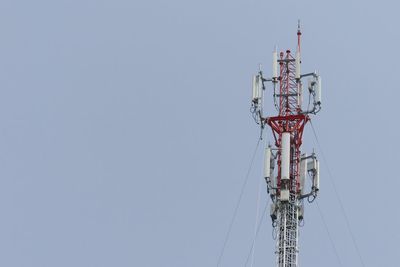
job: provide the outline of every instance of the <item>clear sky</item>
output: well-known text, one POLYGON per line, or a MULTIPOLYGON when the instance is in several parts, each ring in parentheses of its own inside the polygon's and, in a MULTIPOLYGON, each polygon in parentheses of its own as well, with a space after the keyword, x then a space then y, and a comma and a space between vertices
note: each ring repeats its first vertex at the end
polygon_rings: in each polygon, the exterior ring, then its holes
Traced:
MULTIPOLYGON (((362 256, 366 266, 397 266, 400 240, 398 203, 400 183, 398 170, 400 145, 398 140, 399 74, 400 20, 397 1, 338 0, 334 1, 193 0, 33 1, 16 0, 0 2, 0 267, 97 267, 108 266, 195 267, 216 266, 223 242, 259 132, 250 115, 251 76, 262 62, 266 73, 270 73, 271 53, 275 44, 280 49, 295 49, 297 20, 301 18, 303 33, 303 71, 319 69, 323 79, 323 110, 313 121, 362 256)), ((262 171, 262 153, 260 148, 220 266, 243 266, 253 238, 258 186, 262 171)), ((326 165, 322 162, 319 204, 343 266, 361 266, 326 171, 326 165)), ((316 205, 306 205, 305 223, 300 235, 300 266, 339 266, 316 205)), ((254 266, 274 266, 275 259, 270 220, 266 218, 257 239, 254 266)), ((310 152, 315 147, 310 127, 305 131, 304 152, 310 152)), ((264 187, 262 207, 267 197, 264 187)))

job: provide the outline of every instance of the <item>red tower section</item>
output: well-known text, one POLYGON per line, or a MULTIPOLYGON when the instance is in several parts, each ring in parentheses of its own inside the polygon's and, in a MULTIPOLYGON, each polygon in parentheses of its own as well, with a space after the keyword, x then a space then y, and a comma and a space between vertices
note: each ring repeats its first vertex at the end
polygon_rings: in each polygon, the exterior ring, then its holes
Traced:
POLYGON ((297 33, 298 37, 298 45, 295 57, 293 57, 290 50, 280 53, 278 61, 280 67, 279 76, 275 82, 279 84, 279 94, 277 96, 279 100, 279 115, 274 117, 267 117, 265 121, 272 129, 276 147, 281 148, 282 136, 284 132, 290 133, 290 173, 289 184, 283 186, 281 179, 281 153, 278 151, 278 161, 277 192, 279 196, 282 187, 289 189, 291 195, 298 196, 300 193, 300 167, 301 153, 300 149, 302 142, 303 131, 306 123, 309 121, 309 116, 303 112, 301 107, 302 91, 302 85, 299 74, 296 69, 296 64, 300 64, 300 39, 301 33, 299 28, 297 33))

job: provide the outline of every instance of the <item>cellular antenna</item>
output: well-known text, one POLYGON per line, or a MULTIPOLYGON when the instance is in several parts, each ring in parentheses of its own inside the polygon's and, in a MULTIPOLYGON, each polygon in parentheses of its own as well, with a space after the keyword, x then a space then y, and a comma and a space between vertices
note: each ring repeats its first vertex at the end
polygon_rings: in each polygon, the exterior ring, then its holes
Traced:
POLYGON ((267 191, 272 201, 270 212, 274 233, 277 233, 276 244, 276 267, 298 267, 298 248, 299 226, 303 225, 305 199, 309 204, 317 197, 320 185, 319 162, 315 153, 307 154, 301 152, 302 138, 305 125, 310 121, 310 116, 318 113, 321 109, 321 77, 315 72, 301 74, 301 61, 300 46, 301 36, 300 21, 298 21, 297 38, 297 49, 294 57, 290 50, 278 52, 275 47, 273 53, 272 78, 265 78, 261 69, 253 78, 253 95, 251 111, 256 122, 264 129, 267 124, 271 128, 274 146, 269 146, 265 148, 264 178, 267 185, 267 191), (263 97, 268 93, 272 93, 275 107, 278 114, 274 116, 264 116, 263 97), (302 80, 308 78, 307 89, 303 91, 302 80), (271 81, 273 90, 269 91, 266 84, 271 81), (307 100, 308 107, 303 105, 304 96, 307 100))

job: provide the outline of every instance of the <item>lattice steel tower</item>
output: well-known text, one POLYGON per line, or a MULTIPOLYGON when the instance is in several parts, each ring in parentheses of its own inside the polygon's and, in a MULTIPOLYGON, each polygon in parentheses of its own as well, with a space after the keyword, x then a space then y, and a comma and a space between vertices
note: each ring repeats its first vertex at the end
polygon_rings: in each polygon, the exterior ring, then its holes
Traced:
POLYGON ((309 155, 301 153, 302 138, 305 125, 310 119, 310 115, 319 112, 321 108, 321 78, 316 72, 301 74, 301 53, 300 49, 301 37, 300 22, 297 31, 297 48, 294 57, 290 50, 283 51, 278 54, 276 47, 273 53, 272 78, 265 79, 261 70, 253 78, 253 94, 251 111, 256 122, 264 129, 267 124, 272 129, 274 146, 269 145, 265 149, 264 177, 267 184, 267 190, 272 200, 270 214, 276 238, 276 267, 291 267, 298 266, 298 255, 299 251, 298 240, 299 227, 302 223, 304 216, 304 200, 311 202, 315 199, 319 190, 319 163, 314 152, 309 155), (263 95, 270 90, 266 87, 267 81, 272 83, 270 92, 273 93, 273 102, 278 114, 277 116, 265 117, 263 113, 263 95), (302 78, 308 77, 307 90, 303 90, 302 78), (303 98, 308 106, 303 110, 303 98), (306 191, 306 187, 311 189, 306 191))

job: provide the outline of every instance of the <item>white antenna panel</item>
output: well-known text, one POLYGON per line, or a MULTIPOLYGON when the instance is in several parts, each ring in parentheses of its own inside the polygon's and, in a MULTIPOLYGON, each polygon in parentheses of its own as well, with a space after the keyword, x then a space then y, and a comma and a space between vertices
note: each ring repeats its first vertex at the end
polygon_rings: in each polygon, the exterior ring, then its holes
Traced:
POLYGON ((257 102, 260 97, 260 89, 259 82, 260 78, 259 75, 254 75, 253 78, 253 93, 252 97, 253 101, 257 102))
POLYGON ((286 180, 290 179, 290 134, 289 132, 285 132, 282 134, 281 151, 281 178, 282 180, 286 180))
POLYGON ((273 73, 272 74, 272 78, 275 78, 275 80, 278 76, 278 64, 277 59, 278 61, 277 53, 276 49, 273 53, 273 60, 272 65, 273 63, 272 69, 273 73))
POLYGON ((317 87, 316 91, 315 100, 317 104, 321 104, 321 81, 322 83, 321 78, 321 76, 318 76, 317 79, 317 87))
POLYGON ((255 74, 253 77, 252 90, 253 88, 252 92, 252 96, 253 102, 256 98, 257 100, 257 77, 255 74))
POLYGON ((264 166, 264 176, 265 178, 269 178, 271 173, 271 148, 269 147, 268 146, 265 150, 265 154, 264 161, 265 159, 264 166))
POLYGON ((316 160, 316 165, 315 172, 314 176, 313 185, 317 191, 318 189, 319 191, 319 162, 320 161, 316 160))
POLYGON ((306 182, 307 172, 307 162, 308 162, 307 158, 307 154, 305 154, 301 156, 305 158, 303 158, 301 159, 300 166, 300 190, 302 195, 304 194, 305 180, 306 182))

